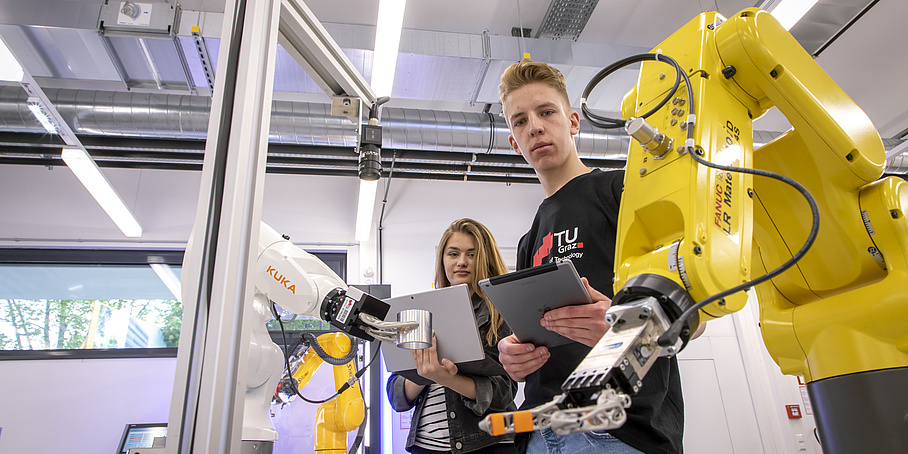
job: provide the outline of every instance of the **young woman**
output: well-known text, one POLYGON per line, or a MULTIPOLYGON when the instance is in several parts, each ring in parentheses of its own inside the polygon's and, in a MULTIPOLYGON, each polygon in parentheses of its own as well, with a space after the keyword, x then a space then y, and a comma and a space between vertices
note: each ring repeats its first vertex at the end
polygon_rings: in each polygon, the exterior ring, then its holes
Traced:
POLYGON ((444 452, 461 453, 480 451, 484 453, 516 453, 513 436, 493 437, 478 429, 478 422, 489 413, 515 410, 514 400, 518 384, 505 373, 498 360, 497 342, 512 333, 498 313, 479 288, 478 283, 482 279, 506 273, 507 269, 496 242, 490 231, 483 224, 471 219, 460 219, 452 223, 443 233, 437 253, 435 287, 440 288, 467 283, 472 294, 474 313, 485 350, 488 375, 470 375, 459 373, 456 365, 446 358, 438 358, 435 343, 431 348, 413 351, 418 375, 434 383, 427 385, 420 385, 394 373, 386 385, 393 410, 400 412, 415 408, 406 446, 407 451, 416 454, 444 452))

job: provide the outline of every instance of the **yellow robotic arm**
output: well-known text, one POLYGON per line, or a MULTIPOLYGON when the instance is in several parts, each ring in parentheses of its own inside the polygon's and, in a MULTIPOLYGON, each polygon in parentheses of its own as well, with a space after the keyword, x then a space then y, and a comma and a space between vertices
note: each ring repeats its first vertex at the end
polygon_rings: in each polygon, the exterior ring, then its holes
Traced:
MULTIPOLYGON (((815 245, 793 268, 766 284, 756 286, 764 342, 783 373, 804 375, 815 412, 824 452, 908 452, 908 287, 908 221, 903 210, 908 206, 908 188, 902 179, 891 177, 881 179, 885 157, 880 137, 868 118, 769 14, 758 10, 745 10, 716 31, 716 42, 724 64, 737 68, 737 74, 729 78, 762 105, 775 104, 791 123, 794 129, 754 152, 754 167, 786 175, 802 183, 819 201, 821 225, 815 245)), ((778 266, 807 234, 803 218, 804 203, 775 181, 754 178, 754 274, 761 274, 778 266)))
MULTIPOLYGON (((363 422, 365 415, 365 404, 356 376, 356 368, 353 360, 340 364, 333 364, 335 390, 342 391, 336 398, 320 404, 316 412, 316 422, 314 446, 317 453, 347 453, 347 433, 356 428, 363 422)), ((302 359, 300 365, 291 377, 297 384, 297 389, 302 389, 309 381, 315 372, 325 360, 317 351, 316 345, 312 345, 302 359)), ((334 358, 345 357, 351 350, 351 339, 342 333, 326 333, 317 337, 316 341, 324 352, 334 358)))
POLYGON ((881 178, 885 154, 878 134, 867 117, 769 13, 752 7, 727 20, 716 13, 703 13, 648 53, 618 62, 596 76, 584 94, 619 65, 642 62, 638 85, 624 97, 621 120, 606 119, 583 109, 588 119, 604 127, 624 127, 632 137, 619 220, 613 305, 606 318, 613 327, 562 385, 565 395, 526 413, 492 415, 481 426, 494 434, 550 427, 560 433, 617 428, 625 421, 624 411, 656 357, 678 353, 702 321, 732 313, 746 304, 745 287, 756 286, 765 343, 784 373, 805 375, 825 452, 905 452, 908 447, 908 290, 908 224, 902 207, 908 206, 908 189, 900 178, 881 178), (752 121, 776 105, 792 124, 792 130, 754 152, 752 121), (814 195, 818 202, 808 202, 791 186, 814 195))

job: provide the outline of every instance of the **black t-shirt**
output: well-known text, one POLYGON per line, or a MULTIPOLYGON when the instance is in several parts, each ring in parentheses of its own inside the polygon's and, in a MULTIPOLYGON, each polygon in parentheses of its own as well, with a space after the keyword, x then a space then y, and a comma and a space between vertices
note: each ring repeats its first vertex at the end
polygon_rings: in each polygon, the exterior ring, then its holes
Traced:
MULTIPOLYGON (((624 175, 621 171, 604 172, 598 169, 574 178, 540 204, 531 228, 521 239, 518 247, 517 268, 521 269, 570 258, 580 275, 588 279, 591 286, 609 297, 613 296, 613 274, 619 207, 624 175)), ((620 428, 609 432, 629 445, 647 453, 682 453, 683 403, 677 358, 658 358, 645 378, 641 390, 633 396, 626 423, 620 428)), ((542 368, 526 377, 524 409, 532 408, 549 401, 562 392, 561 385, 592 348, 573 342, 568 344, 550 349, 551 356, 542 368)))

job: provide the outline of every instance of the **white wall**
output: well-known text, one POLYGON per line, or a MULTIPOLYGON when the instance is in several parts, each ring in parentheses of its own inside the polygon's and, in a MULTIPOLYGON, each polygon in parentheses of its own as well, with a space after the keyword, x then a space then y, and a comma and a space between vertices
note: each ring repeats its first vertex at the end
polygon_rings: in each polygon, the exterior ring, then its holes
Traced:
POLYGON ((0 453, 50 454, 63 452, 77 454, 115 453, 126 423, 149 423, 166 422, 174 378, 175 359, 170 358, 137 360, 125 359, 30 361, 0 361, 0 453))
MULTIPOLYGON (((90 454, 113 451, 126 423, 166 419, 174 369, 173 360, 137 360, 49 361, 0 361, 0 452, 58 453, 62 442, 72 454, 90 454), (55 438, 43 437, 47 426, 55 426, 55 438)), ((196 205, 201 173, 152 170, 103 169, 105 174, 136 215, 145 232, 140 240, 126 240, 66 168, 0 165, 0 247, 182 247, 189 235, 196 205)), ((801 433, 811 454, 820 452, 812 438, 811 420, 784 420, 784 403, 800 403, 795 377, 783 377, 763 349, 753 314, 738 315, 711 323, 705 334, 680 355, 686 406, 686 448, 688 452, 799 453, 794 437, 801 433)), ((417 180, 391 180, 382 225, 382 282, 390 285, 395 296, 429 289, 433 281, 435 247, 443 229, 455 218, 472 217, 488 225, 495 235, 510 266, 514 264, 517 240, 528 227, 543 193, 539 185, 417 180)), ((361 246, 352 241, 358 183, 355 178, 281 175, 267 175, 265 185, 263 220, 307 249, 348 251, 348 282, 353 283, 377 283, 380 275, 364 276, 363 269, 377 261, 377 237, 361 246)), ((384 187, 380 185, 376 214, 380 211, 384 187)))
POLYGON ((750 292, 747 306, 734 315, 735 327, 741 348, 741 355, 756 411, 759 416, 761 437, 767 445, 766 452, 822 454, 822 450, 814 431, 816 424, 805 385, 799 383, 798 377, 783 375, 766 348, 759 330, 759 309, 754 292, 750 292), (785 405, 798 405, 803 417, 796 419, 789 419, 785 409, 785 405))
POLYGON ((540 185, 508 185, 501 183, 472 183, 444 181, 401 180, 392 182, 384 218, 383 238, 385 282, 392 284, 392 291, 396 296, 429 289, 434 281, 434 269, 435 249, 443 231, 451 221, 464 217, 470 217, 486 225, 493 232, 509 267, 516 264, 516 245, 531 224, 536 208, 545 195, 540 185))
POLYGON ((822 454, 822 450, 814 434, 815 422, 806 397, 806 387, 799 385, 797 377, 783 375, 766 350, 759 329, 758 316, 759 310, 755 295, 751 292, 747 305, 739 312, 707 323, 707 329, 701 337, 693 341, 678 355, 684 393, 686 423, 684 445, 687 452, 751 454, 771 453, 776 454, 822 454), (788 419, 784 405, 798 405, 803 415, 801 419, 788 419))

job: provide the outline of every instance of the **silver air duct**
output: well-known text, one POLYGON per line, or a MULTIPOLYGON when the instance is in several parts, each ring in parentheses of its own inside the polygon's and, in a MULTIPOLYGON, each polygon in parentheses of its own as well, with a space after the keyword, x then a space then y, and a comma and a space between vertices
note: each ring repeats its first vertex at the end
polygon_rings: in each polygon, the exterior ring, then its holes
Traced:
MULTIPOLYGON (((207 133, 210 98, 200 96, 55 89, 45 89, 47 96, 77 134, 155 138, 192 139, 205 140, 207 133)), ((515 154, 508 142, 509 131, 502 117, 488 113, 426 110, 383 107, 382 112, 383 148, 411 150, 506 154, 515 154)), ((347 118, 330 115, 330 104, 273 101, 270 142, 288 145, 312 145, 334 147, 353 147, 357 144, 355 128, 347 118)), ((22 90, 17 87, 0 87, 0 128, 7 131, 40 133, 44 131, 28 110, 22 90)), ((578 151, 582 157, 595 157, 605 159, 626 159, 627 135, 596 132, 585 122, 578 137, 578 151)))
MULTIPOLYGON (((45 89, 46 94, 77 135, 86 135, 205 140, 211 99, 201 96, 59 89, 45 89)), ((508 130, 503 118, 490 113, 428 110, 384 107, 382 111, 383 148, 403 150, 515 155, 508 142, 508 130)), ((356 130, 347 118, 330 115, 330 105, 304 102, 273 101, 270 144, 306 145, 353 148, 357 144, 356 130)), ((582 120, 576 146, 581 157, 611 160, 625 160, 630 138, 620 130, 594 130, 588 122, 582 120)), ((19 87, 3 86, 0 90, 0 131, 44 133, 44 129, 28 110, 26 96, 19 87)), ((887 160, 887 172, 908 174, 908 159, 902 155, 887 160)), ((754 143, 757 148, 778 136, 780 132, 754 131, 754 143)), ((883 142, 888 151, 901 141, 888 139, 883 142)))

